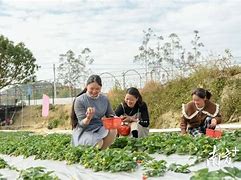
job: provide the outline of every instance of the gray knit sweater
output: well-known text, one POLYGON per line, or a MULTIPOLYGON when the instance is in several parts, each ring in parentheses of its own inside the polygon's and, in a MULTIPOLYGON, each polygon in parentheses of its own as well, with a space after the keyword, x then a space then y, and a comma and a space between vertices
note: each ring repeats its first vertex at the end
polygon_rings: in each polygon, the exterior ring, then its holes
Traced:
POLYGON ((101 93, 97 99, 92 98, 85 93, 80 96, 76 98, 74 106, 74 110, 78 119, 78 123, 82 128, 85 127, 86 127, 85 131, 91 131, 97 129, 103 125, 101 118, 105 116, 107 117, 115 115, 111 107, 110 103, 108 99, 105 95, 102 94, 101 93), (87 126, 83 124, 82 120, 86 117, 86 112, 88 107, 94 107, 95 109, 95 114, 93 118, 92 118, 90 122, 87 126))

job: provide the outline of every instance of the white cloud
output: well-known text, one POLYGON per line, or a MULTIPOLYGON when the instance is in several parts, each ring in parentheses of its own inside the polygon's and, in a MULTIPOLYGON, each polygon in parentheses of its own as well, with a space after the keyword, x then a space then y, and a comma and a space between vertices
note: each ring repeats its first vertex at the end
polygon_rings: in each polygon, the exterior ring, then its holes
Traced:
POLYGON ((200 30, 201 41, 205 44, 205 51, 212 50, 220 52, 225 48, 229 48, 233 50, 234 56, 241 56, 240 50, 241 39, 240 35, 241 25, 241 12, 240 14, 241 4, 237 1, 223 1, 219 0, 213 1, 171 1, 165 0, 161 1, 157 0, 153 1, 125 1, 121 0, 117 1, 69 1, 53 0, 49 1, 37 0, 28 1, 18 0, 12 1, 6 0, 0 2, 0 32, 15 42, 23 41, 33 53, 42 67, 38 73, 38 79, 49 79, 54 76, 50 70, 53 62, 57 62, 59 54, 64 53, 71 48, 78 55, 84 47, 88 47, 91 49, 97 65, 92 67, 97 71, 111 70, 119 73, 122 69, 126 69, 132 62, 133 56, 137 54, 138 47, 141 43, 143 34, 142 30, 151 27, 157 34, 166 36, 173 32, 178 34, 187 48, 190 46, 190 41, 193 35, 193 30, 200 30))

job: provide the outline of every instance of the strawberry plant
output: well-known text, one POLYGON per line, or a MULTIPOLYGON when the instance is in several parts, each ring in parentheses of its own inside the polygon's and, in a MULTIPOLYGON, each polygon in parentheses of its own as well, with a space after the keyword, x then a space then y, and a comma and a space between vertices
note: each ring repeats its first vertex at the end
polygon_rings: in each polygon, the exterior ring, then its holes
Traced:
POLYGON ((230 179, 237 180, 241 178, 241 169, 239 169, 235 167, 224 167, 224 170, 220 169, 220 170, 213 171, 209 171, 208 168, 201 169, 196 172, 195 173, 190 179, 193 180, 201 180, 208 179, 206 180, 221 179, 230 179))
POLYGON ((112 143, 111 148, 121 148, 121 149, 127 146, 129 140, 128 137, 121 137, 117 138, 113 144, 112 143))
MULTIPOLYGON (((14 171, 20 172, 18 179, 25 180, 56 180, 60 179, 56 176, 51 174, 54 172, 52 171, 45 172, 45 168, 43 167, 31 167, 27 169, 23 170, 18 170, 16 167, 8 165, 4 159, 0 158, 0 169, 7 168, 11 170, 16 170, 14 171)), ((0 180, 4 180, 7 178, 3 178, 1 174, 0 175, 0 180)))
POLYGON ((58 180, 59 178, 51 173, 53 173, 53 171, 51 171, 45 172, 45 168, 43 167, 32 167, 30 168, 29 168, 25 170, 21 170, 20 173, 20 177, 19 175, 18 179, 29 180, 58 180))
POLYGON ((0 180, 7 180, 6 177, 5 179, 1 173, 0 174, 0 180))
POLYGON ((128 141, 126 147, 124 149, 132 152, 135 151, 143 151, 145 147, 142 146, 142 139, 140 138, 135 138, 131 137, 131 139, 129 136, 128 141))
POLYGON ((167 165, 166 167, 167 162, 163 160, 157 161, 158 160, 154 160, 149 162, 148 162, 144 164, 144 175, 148 177, 163 176, 164 176, 164 175, 167 170, 167 165))
POLYGON ((182 165, 174 163, 172 163, 171 165, 170 163, 168 170, 169 170, 179 173, 190 173, 191 172, 188 168, 191 166, 188 164, 182 165))
POLYGON ((4 159, 0 158, 0 169, 2 169, 8 167, 8 165, 4 159))
POLYGON ((136 168, 137 164, 133 157, 131 153, 122 149, 108 149, 104 151, 99 151, 98 149, 90 148, 88 150, 84 152, 81 158, 81 162, 84 166, 84 167, 93 169, 95 171, 108 171, 112 172, 127 171, 132 171, 136 168))
POLYGON ((140 152, 136 151, 132 153, 134 160, 139 163, 144 163, 154 159, 155 158, 153 158, 146 153, 144 152, 140 152))
POLYGON ((74 148, 70 146, 65 149, 65 153, 63 158, 67 161, 67 165, 68 164, 80 163, 83 152, 84 154, 85 148, 81 146, 79 146, 75 148, 74 148))
MULTIPOLYGON (((153 161, 149 154, 158 153, 169 155, 174 153, 176 154, 191 155, 197 158, 196 163, 210 158, 210 153, 213 151, 214 145, 217 149, 217 154, 223 158, 227 156, 227 149, 231 150, 230 156, 232 160, 241 161, 241 131, 235 131, 231 132, 225 132, 221 139, 213 139, 203 136, 194 138, 188 135, 183 136, 178 133, 154 133, 144 138, 131 138, 125 137, 116 139, 115 143, 108 149, 104 151, 100 151, 96 148, 79 146, 74 148, 71 144, 71 136, 65 134, 37 135, 27 132, 0 132, 0 153, 5 154, 19 156, 17 155, 22 155, 25 157, 33 156, 37 159, 65 160, 69 164, 78 163, 83 165, 84 167, 93 169, 95 171, 108 171, 112 172, 125 171, 133 171, 137 166, 137 162, 146 168, 148 167, 150 174, 162 174, 153 167, 152 172, 147 164, 151 161, 154 165, 159 163, 153 161), (235 148, 237 148, 237 152, 231 151, 235 148)), ((172 170, 176 172, 188 172, 188 165, 183 165, 183 166, 175 164, 168 170, 172 170)))

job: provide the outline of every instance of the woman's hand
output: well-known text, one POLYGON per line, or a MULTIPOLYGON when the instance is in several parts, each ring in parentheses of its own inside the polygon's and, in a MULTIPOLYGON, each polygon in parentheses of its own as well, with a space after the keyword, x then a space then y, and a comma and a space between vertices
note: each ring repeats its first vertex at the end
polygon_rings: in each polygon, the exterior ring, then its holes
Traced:
POLYGON ((91 120, 93 117, 95 113, 95 109, 92 107, 88 107, 86 113, 86 118, 89 120, 91 120))
POLYGON ((127 117, 122 115, 120 117, 123 122, 127 117))
POLYGON ((215 128, 217 124, 217 121, 214 117, 211 121, 210 127, 213 128, 215 128))
POLYGON ((95 109, 92 107, 88 107, 86 113, 86 118, 83 119, 83 124, 88 125, 93 117, 95 113, 95 109))
POLYGON ((137 122, 137 119, 133 118, 135 117, 129 116, 123 116, 123 122, 128 122, 129 123, 133 122, 137 122))

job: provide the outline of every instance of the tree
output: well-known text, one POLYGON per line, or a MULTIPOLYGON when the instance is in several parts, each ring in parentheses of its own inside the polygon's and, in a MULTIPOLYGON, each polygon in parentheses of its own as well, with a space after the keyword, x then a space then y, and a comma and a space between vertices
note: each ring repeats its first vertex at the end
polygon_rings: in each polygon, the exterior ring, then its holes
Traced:
POLYGON ((9 85, 10 85, 29 82, 30 81, 34 81, 36 77, 35 73, 38 69, 39 67, 36 63, 35 65, 36 60, 33 56, 32 52, 28 49, 25 47, 24 43, 21 42, 15 45, 14 44, 14 43, 7 38, 2 35, 0 37, 0 89, 1 89, 9 85))
MULTIPOLYGON (((147 31, 143 30, 144 35, 142 43, 140 47, 139 48, 139 54, 135 56, 134 57, 134 62, 138 62, 145 65, 145 77, 147 82, 147 77, 148 69, 151 69, 151 72, 157 72, 156 67, 160 67, 162 60, 162 59, 156 56, 159 55, 155 53, 155 50, 150 43, 153 38, 156 38, 156 35, 154 33, 153 35, 153 30, 150 28, 149 27, 147 31)), ((163 40, 162 36, 158 37, 157 36, 157 40, 160 41, 163 40)), ((159 41, 158 44, 157 51, 159 50, 159 41)))
POLYGON ((143 31, 144 33, 144 37, 142 43, 142 44, 139 48, 139 54, 135 56, 134 57, 134 62, 140 62, 144 64, 145 66, 146 80, 147 78, 147 72, 149 68, 151 71, 151 77, 153 72, 157 75, 159 81, 161 77, 161 71, 165 72, 167 79, 170 75, 169 71, 174 71, 173 68, 178 66, 177 62, 180 57, 180 51, 182 50, 182 46, 181 46, 179 37, 175 34, 173 33, 169 35, 169 40, 168 40, 164 42, 164 40, 163 36, 159 36, 153 33, 153 31, 150 27, 147 31, 143 31), (157 42, 155 47, 153 40, 157 42))
POLYGON ((180 62, 181 58, 181 54, 183 50, 183 48, 181 44, 181 41, 178 35, 174 33, 171 33, 168 37, 167 41, 166 41, 160 49, 163 50, 158 52, 158 56, 162 58, 166 66, 161 69, 165 69, 165 71, 168 79, 169 75, 170 77, 170 71, 171 73, 172 78, 174 78, 174 67, 178 69, 180 69, 181 64, 180 62))
POLYGON ((194 30, 194 38, 191 42, 193 51, 192 52, 188 52, 187 57, 187 65, 192 69, 197 70, 197 68, 200 64, 200 61, 202 61, 201 53, 200 48, 205 46, 204 45, 202 42, 198 42, 200 41, 200 37, 198 33, 200 33, 196 30, 194 30))
MULTIPOLYGON (((81 87, 81 85, 85 84, 85 81, 87 77, 88 77, 90 73, 90 69, 88 68, 88 64, 92 64, 94 60, 90 55, 91 51, 89 48, 85 48, 77 58, 76 59, 75 54, 72 50, 68 50, 65 54, 60 54, 60 60, 59 58, 60 63, 57 69, 58 71, 58 81, 62 82, 64 85, 68 85, 71 90, 71 92, 73 87, 81 87)), ((72 93, 69 94, 72 96, 72 93)))
POLYGON ((165 74, 166 79, 169 80, 170 74, 173 79, 179 72, 182 75, 197 69, 202 59, 200 48, 204 46, 202 42, 200 42, 200 37, 197 30, 194 31, 194 37, 191 42, 192 46, 192 51, 187 52, 181 44, 181 40, 177 34, 173 33, 172 32, 165 41, 163 36, 156 35, 150 27, 147 31, 143 31, 144 33, 144 37, 141 45, 139 48, 139 54, 134 57, 134 62, 140 62, 145 64, 146 76, 147 74, 147 70, 150 69, 152 74, 153 72, 157 74, 159 81, 161 76, 161 71, 165 72, 162 76, 165 74), (153 43, 154 40, 158 44, 153 43))
POLYGON ((218 55, 215 55, 215 54, 211 52, 212 53, 208 55, 207 59, 206 66, 211 66, 209 65, 216 67, 216 68, 224 70, 226 68, 232 67, 231 66, 233 62, 233 56, 230 49, 225 49, 223 53, 218 55))

